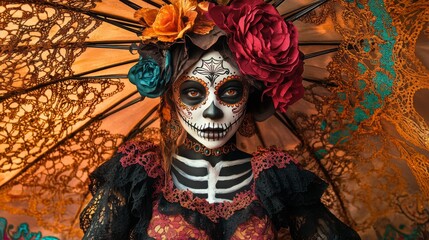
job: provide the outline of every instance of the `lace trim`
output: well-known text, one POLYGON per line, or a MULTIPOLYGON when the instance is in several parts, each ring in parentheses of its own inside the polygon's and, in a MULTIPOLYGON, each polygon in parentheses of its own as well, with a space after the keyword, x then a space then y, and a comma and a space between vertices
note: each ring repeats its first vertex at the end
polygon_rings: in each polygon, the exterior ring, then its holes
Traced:
POLYGON ((213 204, 209 203, 206 199, 199 198, 194 196, 192 192, 188 190, 187 191, 181 190, 175 188, 172 180, 170 175, 168 173, 166 176, 165 187, 163 191, 164 197, 167 201, 172 202, 179 203, 183 207, 191 210, 196 211, 208 217, 211 221, 216 223, 219 222, 219 218, 229 219, 233 214, 237 211, 245 208, 250 205, 253 201, 258 200, 255 194, 254 188, 254 184, 252 185, 252 189, 239 193, 233 198, 232 202, 215 203, 213 204))
MULTIPOLYGON (((227 219, 233 215, 237 211, 248 207, 253 201, 257 201, 258 199, 255 193, 255 182, 253 184, 251 189, 243 192, 236 195, 231 202, 216 203, 212 204, 201 198, 195 197, 191 191, 180 190, 175 188, 170 174, 166 174, 162 168, 161 160, 162 158, 160 150, 158 146, 148 141, 129 141, 117 150, 123 155, 120 160, 122 166, 125 168, 131 165, 138 164, 144 167, 149 177, 159 179, 155 183, 155 192, 162 192, 166 200, 173 203, 178 203, 183 207, 207 216, 212 222, 217 223, 220 218, 227 219)), ((256 180, 261 172, 274 166, 278 168, 285 168, 291 161, 298 165, 298 162, 282 150, 274 146, 267 148, 263 148, 259 147, 257 152, 254 153, 251 161, 254 178, 256 180)))
POLYGON ((118 152, 123 154, 120 160, 122 167, 126 168, 127 167, 136 164, 143 166, 149 177, 154 178, 162 177, 165 175, 162 166, 161 162, 162 157, 159 146, 147 141, 128 141, 127 143, 118 148, 118 152))
MULTIPOLYGON (((166 174, 166 186, 163 192, 167 201, 172 202, 180 203, 181 206, 188 209, 196 211, 208 217, 213 222, 217 223, 220 218, 228 219, 230 217, 237 211, 246 208, 254 201, 258 200, 258 199, 255 193, 255 182, 253 184, 251 189, 238 194, 234 198, 232 202, 227 202, 211 204, 205 200, 194 196, 192 192, 175 189, 170 175, 166 174)), ((257 152, 253 154, 253 158, 251 160, 254 177, 255 181, 258 178, 259 173, 274 166, 278 168, 285 168, 291 161, 298 165, 298 162, 286 153, 275 146, 268 147, 267 149, 259 147, 257 152)))
POLYGON ((299 165, 297 160, 293 158, 288 154, 275 146, 271 146, 267 148, 258 147, 257 152, 254 153, 251 162, 255 181, 258 178, 260 173, 264 170, 270 169, 274 166, 278 168, 284 168, 292 162, 299 165))

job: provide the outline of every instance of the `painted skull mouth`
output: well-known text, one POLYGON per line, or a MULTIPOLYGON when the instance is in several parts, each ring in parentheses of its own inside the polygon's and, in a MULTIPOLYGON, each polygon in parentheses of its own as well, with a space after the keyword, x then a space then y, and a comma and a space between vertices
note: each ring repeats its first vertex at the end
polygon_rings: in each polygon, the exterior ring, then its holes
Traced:
POLYGON ((204 139, 211 141, 216 141, 221 139, 225 137, 228 133, 233 125, 238 123, 240 119, 244 116, 244 111, 234 122, 230 123, 219 123, 213 122, 205 123, 202 125, 197 126, 197 123, 193 123, 193 124, 185 119, 179 111, 179 115, 186 124, 197 133, 198 136, 204 139))
POLYGON ((218 140, 226 136, 229 131, 231 125, 227 125, 225 122, 224 124, 218 123, 205 123, 204 125, 199 127, 199 128, 192 127, 193 129, 197 131, 198 136, 208 140, 218 140))
POLYGON ((200 131, 205 132, 222 132, 225 130, 222 128, 205 128, 207 129, 203 129, 200 131))

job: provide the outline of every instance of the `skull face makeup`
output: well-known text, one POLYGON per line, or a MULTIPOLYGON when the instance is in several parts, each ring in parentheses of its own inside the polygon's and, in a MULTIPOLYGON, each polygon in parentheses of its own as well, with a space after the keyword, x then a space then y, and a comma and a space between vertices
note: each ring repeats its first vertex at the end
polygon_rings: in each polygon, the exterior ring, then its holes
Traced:
POLYGON ((205 54, 195 65, 190 67, 189 71, 184 73, 173 85, 173 95, 179 120, 187 133, 199 142, 208 148, 217 148, 222 146, 235 134, 244 118, 249 89, 249 87, 242 79, 239 70, 224 60, 218 51, 212 51, 205 54))

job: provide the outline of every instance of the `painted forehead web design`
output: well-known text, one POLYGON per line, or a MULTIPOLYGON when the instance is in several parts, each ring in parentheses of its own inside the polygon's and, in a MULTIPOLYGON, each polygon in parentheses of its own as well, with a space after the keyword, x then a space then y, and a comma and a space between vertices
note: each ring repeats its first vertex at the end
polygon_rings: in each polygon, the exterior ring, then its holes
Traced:
POLYGON ((213 84, 216 79, 221 75, 228 74, 231 72, 228 68, 224 68, 223 64, 224 60, 216 60, 215 58, 211 57, 210 59, 206 60, 202 59, 202 63, 200 67, 196 67, 193 71, 192 73, 195 74, 200 74, 204 76, 213 84))

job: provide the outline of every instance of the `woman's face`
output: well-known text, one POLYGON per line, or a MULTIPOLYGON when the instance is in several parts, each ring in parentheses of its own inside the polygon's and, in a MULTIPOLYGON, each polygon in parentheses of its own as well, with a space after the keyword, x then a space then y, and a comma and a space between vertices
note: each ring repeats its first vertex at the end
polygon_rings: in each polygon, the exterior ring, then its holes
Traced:
POLYGON ((179 120, 188 134, 205 146, 212 149, 223 146, 237 131, 244 118, 249 89, 248 85, 244 83, 238 69, 234 67, 224 60, 218 51, 212 51, 207 53, 193 66, 173 83, 173 95, 179 120))

